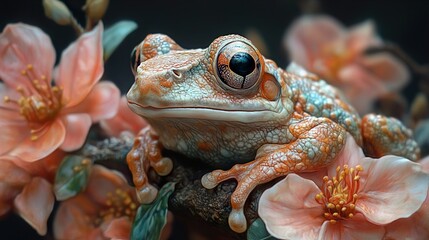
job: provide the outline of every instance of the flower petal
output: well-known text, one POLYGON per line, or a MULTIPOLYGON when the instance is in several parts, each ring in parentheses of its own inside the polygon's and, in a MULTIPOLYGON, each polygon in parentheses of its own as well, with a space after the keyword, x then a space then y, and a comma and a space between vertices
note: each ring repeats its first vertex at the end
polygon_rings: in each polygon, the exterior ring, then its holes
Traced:
POLYGON ((104 236, 110 239, 117 239, 126 240, 130 238, 131 228, 132 225, 128 217, 120 217, 122 218, 113 219, 105 228, 104 232, 104 236))
POLYGON ((45 235, 47 231, 47 221, 52 210, 54 205, 54 196, 52 192, 52 185, 45 180, 41 178, 36 177, 32 179, 32 180, 15 199, 14 204, 16 210, 22 218, 28 222, 40 235, 45 235))
MULTIPOLYGON (((37 134, 37 139, 32 141, 29 135, 23 139, 11 150, 7 154, 11 156, 17 157, 25 161, 31 162, 39 160, 45 157, 50 154, 55 150, 63 143, 65 136, 65 128, 63 124, 60 120, 57 119, 52 122, 48 123, 40 129, 40 130, 37 134)), ((19 131, 31 131, 26 127, 19 131)), ((19 132, 18 128, 15 130, 19 132)))
POLYGON ((94 202, 90 200, 84 195, 80 194, 80 195, 62 202, 61 202, 59 207, 54 218, 53 226, 53 230, 55 239, 102 239, 102 233, 101 229, 95 227, 91 221, 95 219, 100 209, 98 207, 94 202))
POLYGON ((341 85, 339 86, 342 90, 349 101, 360 113, 367 113, 371 109, 371 105, 375 98, 384 94, 387 93, 387 88, 380 79, 366 68, 360 65, 356 64, 350 64, 338 71, 338 77, 340 80, 341 85))
POLYGON ((12 88, 15 88, 20 85, 27 88, 31 86, 29 79, 25 76, 21 74, 22 70, 26 70, 28 65, 32 63, 35 78, 40 78, 43 74, 49 81, 51 78, 51 73, 55 60, 55 51, 50 39, 41 29, 27 24, 18 23, 16 24, 8 24, 0 36, 0 77, 6 84, 12 88))
MULTIPOLYGON (((2 143, 2 147, 0 149, 0 156, 3 155, 13 148, 25 139, 25 138, 29 137, 30 131, 28 128, 28 124, 24 117, 20 114, 20 110, 18 106, 13 103, 9 103, 5 101, 0 101, 0 127, 1 131, 0 138, 0 142, 2 143)), ((0 82, 0 99, 4 99, 6 97, 13 99, 18 99, 16 91, 6 86, 4 83, 0 82)))
POLYGON ((62 54, 57 76, 55 80, 57 85, 63 87, 63 98, 66 103, 66 107, 74 106, 81 102, 86 97, 93 87, 99 80, 104 70, 102 42, 103 25, 100 23, 91 31, 80 36, 77 41, 71 44, 62 54))
POLYGON ((359 240, 363 239, 372 240, 382 239, 385 232, 384 227, 370 223, 360 214, 356 214, 352 219, 342 220, 333 224, 327 221, 323 223, 318 239, 323 240, 323 239, 338 240, 344 239, 353 240, 359 240))
POLYGON ((426 171, 424 172, 429 173, 429 156, 427 156, 425 157, 418 162, 422 165, 423 171, 426 171))
POLYGON ((380 82, 385 85, 386 88, 392 91, 401 89, 410 79, 410 74, 407 67, 395 57, 388 53, 380 53, 368 55, 360 59, 360 63, 370 72, 379 79, 380 82))
POLYGON ((16 165, 14 161, 15 159, 7 159, 1 158, 0 161, 0 182, 8 184, 12 186, 18 187, 22 187, 29 182, 30 182, 31 178, 30 174, 28 172, 21 168, 16 165))
POLYGON ((62 160, 67 154, 63 151, 58 149, 53 152, 44 158, 34 162, 30 162, 24 161, 20 159, 14 159, 13 162, 20 168, 28 172, 33 176, 38 176, 43 178, 51 182, 53 182, 58 167, 62 160))
POLYGON ((345 30, 341 24, 331 17, 322 15, 320 16, 305 16, 300 18, 293 23, 284 40, 285 46, 288 50, 290 59, 303 66, 311 70, 312 68, 312 63, 316 56, 321 56, 320 51, 322 51, 322 45, 335 41, 343 37, 345 30))
POLYGON ((361 161, 364 169, 361 173, 361 179, 362 183, 359 195, 359 199, 356 203, 356 209, 364 214, 369 221, 378 224, 386 224, 398 219, 409 217, 419 209, 426 198, 428 192, 429 182, 429 175, 423 172, 421 165, 404 158, 396 156, 388 155, 379 159, 365 158, 361 161))
POLYGON ((316 194, 320 193, 320 189, 311 181, 303 178, 295 174, 290 174, 271 188, 265 191, 262 195, 259 202, 258 213, 262 220, 265 222, 268 232, 276 238, 285 239, 314 239, 318 236, 320 228, 324 220, 322 216, 323 212, 322 206, 315 201, 316 194))
POLYGON ((124 176, 120 172, 113 170, 107 168, 100 165, 94 165, 90 175, 86 192, 88 196, 100 205, 105 205, 107 196, 109 192, 114 193, 116 189, 121 189, 125 191, 132 189, 128 186, 127 182, 124 176))
POLYGON ((117 114, 112 118, 101 121, 100 125, 107 135, 112 136, 118 137, 122 131, 129 131, 135 135, 137 135, 139 131, 148 125, 144 119, 129 109, 127 100, 124 95, 120 100, 117 114))
POLYGON ((70 114, 63 117, 62 120, 64 123, 66 130, 65 138, 63 143, 60 148, 65 151, 73 151, 79 149, 84 143, 86 139, 89 129, 91 125, 91 117, 87 114, 70 114))
POLYGON ((332 177, 336 175, 336 170, 338 166, 343 167, 344 165, 348 165, 349 167, 353 167, 353 168, 360 164, 362 158, 366 157, 365 156, 361 147, 357 144, 355 140, 352 136, 351 134, 347 133, 347 135, 346 144, 338 155, 336 161, 332 164, 328 166, 328 177, 332 177))
POLYGON ((368 47, 372 46, 376 46, 381 44, 381 40, 375 34, 375 26, 373 21, 368 20, 355 26, 350 28, 346 40, 347 49, 352 52, 360 54, 364 52, 368 47))
POLYGON ((85 113, 90 115, 93 122, 97 122, 104 119, 112 118, 117 112, 118 107, 120 99, 120 92, 118 88, 111 82, 106 81, 97 83, 85 99, 76 106, 64 109, 66 113, 85 113))

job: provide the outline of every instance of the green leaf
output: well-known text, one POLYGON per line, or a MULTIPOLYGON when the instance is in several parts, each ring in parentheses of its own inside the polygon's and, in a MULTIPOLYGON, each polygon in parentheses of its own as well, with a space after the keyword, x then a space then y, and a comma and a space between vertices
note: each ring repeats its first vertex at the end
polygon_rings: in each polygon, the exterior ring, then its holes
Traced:
POLYGON ((92 161, 86 157, 75 155, 69 155, 64 158, 61 163, 56 173, 55 181, 54 186, 54 192, 57 200, 60 201, 65 200, 74 196, 80 192, 85 189, 88 181, 89 175, 92 165, 92 161))
POLYGON ((252 223, 247 232, 247 239, 250 240, 274 240, 277 238, 272 237, 268 232, 264 223, 261 218, 258 218, 252 223))
POLYGON ((106 61, 114 51, 124 39, 126 36, 137 28, 137 24, 135 22, 131 21, 119 21, 112 26, 106 29, 103 34, 103 39, 104 61, 106 61))
POLYGON ((161 232, 167 221, 168 203, 169 196, 173 193, 175 187, 175 183, 169 182, 164 185, 159 192, 157 197, 152 204, 142 205, 138 208, 135 220, 134 221, 131 233, 131 240, 141 240, 145 239, 156 240, 160 238, 161 232))

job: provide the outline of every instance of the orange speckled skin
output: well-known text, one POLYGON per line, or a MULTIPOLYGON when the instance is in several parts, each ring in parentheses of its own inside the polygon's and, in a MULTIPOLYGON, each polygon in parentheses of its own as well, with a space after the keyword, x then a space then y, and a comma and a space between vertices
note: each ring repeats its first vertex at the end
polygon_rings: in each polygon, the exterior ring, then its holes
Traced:
POLYGON ((367 155, 378 156, 389 154, 403 155, 413 160, 418 158, 419 150, 410 133, 399 121, 381 116, 371 115, 366 116, 363 123, 353 108, 343 100, 338 90, 293 63, 285 72, 272 61, 264 58, 249 40, 237 35, 230 35, 217 38, 207 49, 184 50, 166 35, 157 34, 148 36, 135 50, 134 61, 135 83, 129 91, 127 96, 131 109, 146 119, 153 130, 143 130, 127 158, 141 202, 151 202, 156 194, 156 190, 147 181, 146 172, 149 167, 153 167, 158 173, 167 174, 171 161, 162 158, 160 151, 161 147, 180 152, 192 158, 198 159, 214 167, 229 170, 216 170, 205 175, 201 183, 207 188, 212 188, 224 180, 234 178, 239 182, 231 198, 232 211, 228 222, 234 231, 243 232, 247 227, 243 212, 243 206, 249 194, 256 186, 292 172, 307 172, 317 170, 330 164, 342 149, 345 143, 347 133, 351 134, 359 145, 363 147, 367 155), (225 66, 237 52, 246 53, 253 59, 252 72, 244 77, 237 74, 250 69, 234 70, 232 64, 225 66))

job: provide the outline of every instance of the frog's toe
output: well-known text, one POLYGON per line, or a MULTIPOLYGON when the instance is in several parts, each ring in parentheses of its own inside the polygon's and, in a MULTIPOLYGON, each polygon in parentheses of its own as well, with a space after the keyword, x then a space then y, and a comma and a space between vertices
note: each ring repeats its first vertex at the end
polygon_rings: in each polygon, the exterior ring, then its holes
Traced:
POLYGON ((152 164, 151 165, 160 176, 165 176, 167 175, 172 171, 173 167, 173 163, 171 159, 167 157, 161 157, 160 160, 152 164))
POLYGON ((146 185, 140 188, 136 188, 136 193, 138 201, 143 204, 148 204, 154 201, 157 196, 158 192, 158 190, 153 186, 149 184, 146 185))
POLYGON ((230 213, 228 220, 229 225, 232 230, 238 233, 242 233, 242 232, 246 231, 247 227, 246 219, 242 208, 238 209, 233 209, 230 213))
POLYGON ((221 174, 220 171, 222 170, 217 170, 206 174, 201 178, 201 182, 204 188, 208 189, 212 189, 216 187, 221 181, 219 181, 219 175, 221 174))

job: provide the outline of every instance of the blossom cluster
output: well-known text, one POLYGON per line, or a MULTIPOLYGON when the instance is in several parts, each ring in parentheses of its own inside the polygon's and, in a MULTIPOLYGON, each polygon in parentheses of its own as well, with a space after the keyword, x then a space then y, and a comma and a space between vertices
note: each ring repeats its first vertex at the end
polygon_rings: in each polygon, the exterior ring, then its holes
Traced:
MULTIPOLYGON (((91 126, 100 122, 107 134, 116 135, 123 130, 136 131, 144 126, 145 122, 132 115, 124 100, 120 100, 120 90, 110 81, 100 81, 104 67, 102 42, 103 26, 100 22, 94 29, 83 34, 62 53, 59 64, 54 69, 55 51, 50 39, 41 29, 30 25, 20 23, 7 25, 0 36, 0 94, 3 100, 0 104, 1 147, 0 152, 0 215, 4 215, 13 210, 25 220, 41 235, 47 234, 47 221, 52 212, 56 197, 53 186, 58 168, 67 153, 80 149, 84 144, 91 126), (131 124, 118 120, 124 117, 136 120, 131 124)), ((129 237, 132 221, 138 207, 135 193, 121 173, 96 165, 91 168, 87 189, 75 197, 61 202, 54 219, 53 230, 57 239, 86 237, 90 239, 101 237, 106 238, 125 239, 129 237)), ((73 169, 78 172, 82 167, 92 165, 91 159, 84 159, 73 169)))
POLYGON ((263 193, 260 199, 258 213, 265 223, 269 233, 273 236, 280 239, 425 239, 429 237, 428 212, 429 200, 428 196, 429 180, 429 157, 417 163, 401 157, 389 155, 377 159, 365 157, 362 150, 356 143, 350 134, 347 139, 346 145, 333 164, 318 172, 301 174, 290 174, 285 178, 263 193))

